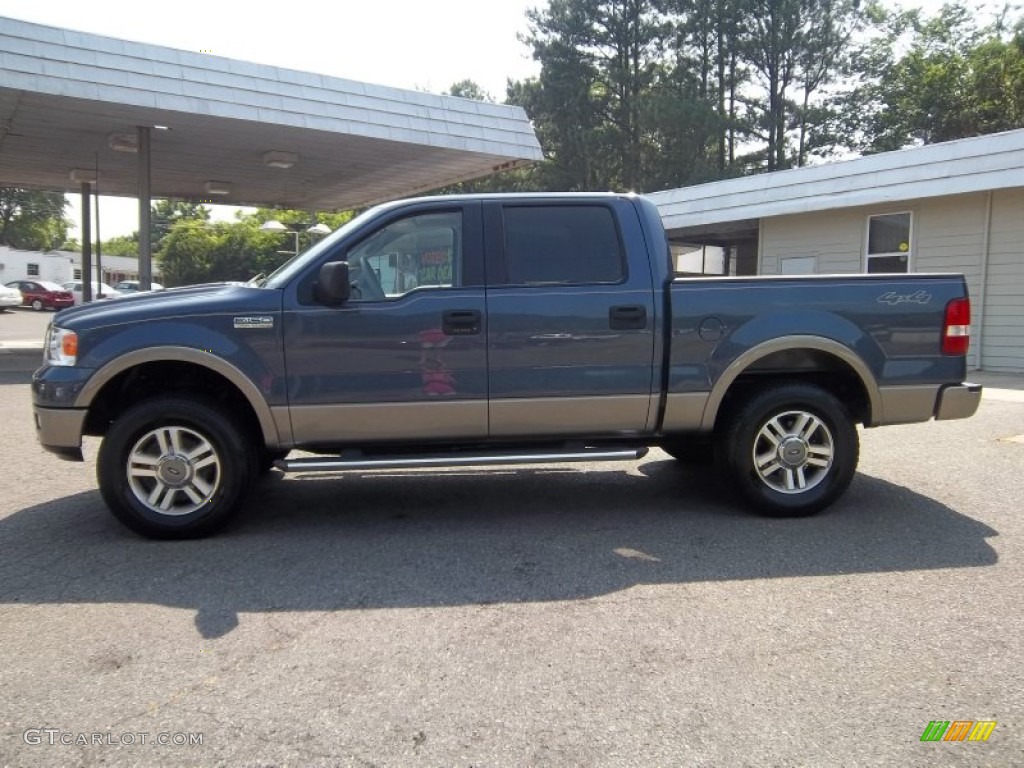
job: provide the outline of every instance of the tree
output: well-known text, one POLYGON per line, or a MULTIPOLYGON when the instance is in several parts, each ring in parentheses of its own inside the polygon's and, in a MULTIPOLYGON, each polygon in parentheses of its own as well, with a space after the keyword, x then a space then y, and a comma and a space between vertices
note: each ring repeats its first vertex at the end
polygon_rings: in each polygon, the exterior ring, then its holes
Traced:
POLYGON ((198 203, 176 200, 164 199, 151 202, 151 247, 154 252, 158 249, 161 241, 170 231, 175 224, 180 221, 191 221, 208 222, 210 218, 210 210, 203 205, 198 203))
POLYGON ((948 4, 933 18, 922 18, 917 11, 904 16, 884 15, 879 20, 890 38, 894 32, 905 32, 910 37, 905 54, 882 61, 876 81, 866 84, 858 95, 860 114, 861 148, 869 152, 887 151, 917 144, 927 144, 1024 127, 1024 20, 1018 20, 1011 31, 1005 13, 987 26, 979 26, 974 12, 962 4, 948 4))
POLYGON ((102 242, 101 253, 106 256, 113 256, 137 258, 139 253, 139 242, 138 233, 136 232, 129 235, 117 236, 102 242))
POLYGON ((676 35, 671 50, 676 78, 689 77, 696 85, 696 102, 714 114, 713 131, 715 178, 732 175, 731 167, 735 164, 737 142, 750 138, 751 130, 740 117, 738 109, 740 102, 739 88, 749 80, 748 65, 741 56, 742 31, 749 0, 667 0, 666 7, 670 12, 676 35))
POLYGON ((0 187, 0 244, 20 249, 46 251, 57 249, 66 241, 70 222, 63 214, 68 204, 62 192, 49 192, 6 187, 0 187))
POLYGON ((471 79, 464 79, 464 80, 454 83, 445 94, 457 97, 493 103, 495 99, 477 83, 471 79))
POLYGON ((510 85, 509 102, 523 105, 533 121, 548 159, 537 172, 539 186, 550 189, 580 190, 611 189, 643 191, 682 184, 702 165, 714 124, 706 96, 684 57, 670 57, 666 52, 675 44, 678 32, 670 14, 677 6, 664 0, 553 0, 547 9, 528 12, 530 31, 523 39, 541 64, 540 78, 510 85))
POLYGON ((247 280, 258 273, 271 271, 288 257, 277 253, 281 243, 277 233, 260 231, 256 221, 224 222, 210 223, 184 219, 173 225, 162 241, 160 250, 156 254, 166 286, 175 286, 209 282, 247 280))
MULTIPOLYGON (((301 251, 313 243, 319 237, 304 231, 313 223, 311 214, 304 211, 261 208, 250 214, 239 213, 237 221, 212 223, 194 218, 181 218, 173 224, 162 240, 156 255, 166 285, 175 286, 209 282, 247 280, 259 273, 269 274, 287 260, 294 246, 294 237, 277 232, 260 230, 260 226, 271 219, 276 220, 299 232, 301 251)), ((336 213, 318 213, 315 218, 334 230, 352 218, 352 211, 336 213)))
POLYGON ((594 35, 590 19, 597 0, 552 0, 547 10, 529 10, 530 32, 520 39, 532 48, 534 58, 542 64, 539 78, 508 84, 508 101, 523 107, 533 122, 547 159, 537 171, 538 185, 545 189, 570 191, 612 188, 612 175, 607 158, 606 129, 601 114, 602 109, 599 76, 592 47, 594 35))
POLYGON ((821 118, 821 113, 811 109, 815 97, 821 88, 837 79, 842 71, 842 58, 847 50, 851 35, 858 25, 857 0, 749 0, 749 15, 743 39, 743 54, 757 75, 765 97, 751 102, 765 145, 765 170, 774 170, 806 162, 808 152, 807 139, 813 117, 821 118), (789 133, 795 126, 798 133, 798 144, 795 156, 789 156, 789 133), (793 100, 794 91, 799 95, 799 103, 793 100))

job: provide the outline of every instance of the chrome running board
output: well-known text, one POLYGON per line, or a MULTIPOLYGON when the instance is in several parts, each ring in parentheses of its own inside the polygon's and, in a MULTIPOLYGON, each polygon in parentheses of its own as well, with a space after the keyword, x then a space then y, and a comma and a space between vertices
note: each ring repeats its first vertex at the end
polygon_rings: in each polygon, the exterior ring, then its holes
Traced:
POLYGON ((366 457, 361 455, 350 457, 316 457, 278 460, 273 463, 275 467, 286 472, 338 471, 355 470, 404 469, 439 467, 488 466, 555 463, 560 462, 628 461, 642 458, 649 451, 647 447, 622 449, 587 449, 559 452, 541 452, 533 453, 521 451, 479 453, 466 453, 454 452, 446 454, 366 457))

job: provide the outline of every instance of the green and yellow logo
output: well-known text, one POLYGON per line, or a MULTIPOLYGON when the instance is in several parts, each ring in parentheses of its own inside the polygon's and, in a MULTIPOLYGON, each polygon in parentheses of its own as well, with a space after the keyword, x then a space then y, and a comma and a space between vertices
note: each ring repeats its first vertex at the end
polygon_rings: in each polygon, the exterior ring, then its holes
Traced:
POLYGON ((921 736, 919 741, 945 741, 949 742, 956 741, 988 741, 998 721, 985 721, 930 721, 921 736))

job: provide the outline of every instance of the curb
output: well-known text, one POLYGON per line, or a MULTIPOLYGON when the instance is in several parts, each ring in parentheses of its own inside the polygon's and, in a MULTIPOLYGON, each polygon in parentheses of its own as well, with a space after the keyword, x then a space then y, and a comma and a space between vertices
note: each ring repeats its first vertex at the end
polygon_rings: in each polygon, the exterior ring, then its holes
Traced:
POLYGON ((42 342, 10 341, 0 342, 0 372, 13 372, 30 373, 42 365, 43 347, 42 342))
POLYGON ((39 341, 0 341, 0 352, 11 351, 34 350, 42 352, 43 346, 43 342, 39 341))

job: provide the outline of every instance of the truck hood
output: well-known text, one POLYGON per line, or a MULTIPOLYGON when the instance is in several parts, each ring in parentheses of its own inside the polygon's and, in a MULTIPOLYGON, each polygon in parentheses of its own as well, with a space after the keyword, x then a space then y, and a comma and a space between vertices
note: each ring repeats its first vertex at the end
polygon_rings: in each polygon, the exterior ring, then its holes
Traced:
POLYGON ((279 290, 255 287, 242 283, 213 283, 138 294, 116 299, 100 301, 63 310, 55 314, 53 325, 79 331, 159 319, 171 319, 198 315, 234 312, 272 312, 280 310, 281 295, 279 290))

